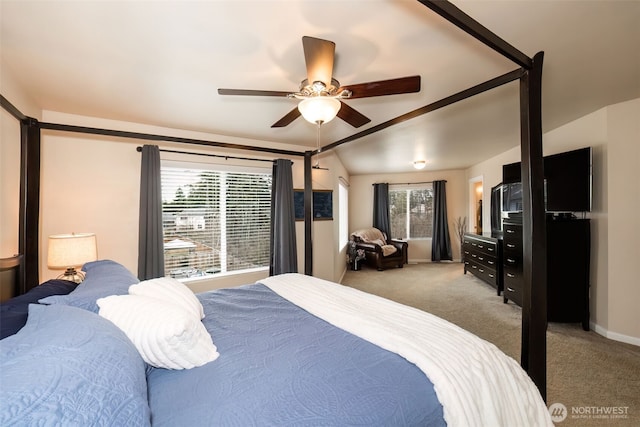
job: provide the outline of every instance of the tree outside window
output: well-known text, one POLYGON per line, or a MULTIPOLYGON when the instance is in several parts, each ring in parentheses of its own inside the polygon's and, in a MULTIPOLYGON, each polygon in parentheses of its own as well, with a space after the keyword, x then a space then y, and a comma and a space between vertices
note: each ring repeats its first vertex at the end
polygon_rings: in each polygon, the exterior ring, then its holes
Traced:
POLYGON ((433 190, 431 185, 411 186, 390 186, 389 194, 390 224, 391 228, 390 233, 392 238, 409 238, 413 239, 428 238, 432 237, 433 217, 433 190))

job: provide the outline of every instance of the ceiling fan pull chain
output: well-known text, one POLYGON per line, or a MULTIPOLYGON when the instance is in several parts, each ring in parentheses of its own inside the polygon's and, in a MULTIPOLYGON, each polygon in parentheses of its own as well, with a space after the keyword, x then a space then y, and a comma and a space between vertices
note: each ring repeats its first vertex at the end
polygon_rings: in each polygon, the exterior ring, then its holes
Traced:
POLYGON ((316 159, 315 168, 319 168, 320 167, 319 163, 320 143, 320 132, 321 124, 323 124, 319 121, 318 123, 317 121, 317 132, 316 143, 317 141, 316 159))

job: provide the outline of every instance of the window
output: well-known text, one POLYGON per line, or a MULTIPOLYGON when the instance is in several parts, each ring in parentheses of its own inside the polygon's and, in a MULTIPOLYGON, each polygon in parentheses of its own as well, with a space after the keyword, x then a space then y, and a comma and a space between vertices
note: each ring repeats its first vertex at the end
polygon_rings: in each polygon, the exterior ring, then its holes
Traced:
POLYGON ((419 185, 390 185, 389 192, 389 198, 391 237, 398 238, 409 238, 413 239, 428 238, 432 237, 433 213, 433 189, 431 184, 421 184, 419 185))
POLYGON ((338 189, 339 193, 339 251, 347 245, 348 241, 348 189, 346 183, 340 181, 338 189))
POLYGON ((163 219, 165 274, 178 279, 207 276, 212 274, 244 270, 269 266, 271 182, 271 171, 252 169, 238 169, 212 170, 201 164, 175 166, 169 162, 164 162, 161 169, 163 200, 163 219))

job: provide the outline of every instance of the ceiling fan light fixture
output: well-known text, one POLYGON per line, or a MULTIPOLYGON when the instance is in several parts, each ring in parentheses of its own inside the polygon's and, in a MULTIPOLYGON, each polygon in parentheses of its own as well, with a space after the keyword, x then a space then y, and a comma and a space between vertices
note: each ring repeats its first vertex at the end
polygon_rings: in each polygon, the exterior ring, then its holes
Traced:
POLYGON ((323 96, 317 96, 302 100, 298 105, 298 109, 302 115, 308 122, 316 124, 320 123, 322 124, 331 121, 337 114, 341 107, 341 102, 335 98, 323 96))
POLYGON ((417 160, 413 162, 414 168, 418 170, 424 169, 426 165, 426 161, 424 160, 417 160))

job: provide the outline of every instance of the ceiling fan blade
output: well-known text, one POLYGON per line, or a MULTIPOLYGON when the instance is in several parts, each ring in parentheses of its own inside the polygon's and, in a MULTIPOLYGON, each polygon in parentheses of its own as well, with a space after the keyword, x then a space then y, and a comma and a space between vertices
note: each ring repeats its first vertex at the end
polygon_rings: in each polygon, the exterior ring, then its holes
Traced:
POLYGON ((276 91, 256 90, 232 89, 228 89, 218 88, 218 95, 233 95, 256 96, 264 96, 287 97, 291 92, 276 91))
POLYGON ((370 122, 371 120, 367 117, 357 111, 345 103, 341 101, 341 107, 337 114, 337 116, 354 127, 357 128, 361 126, 370 122))
POLYGON ((299 117, 301 114, 297 107, 296 107, 288 113, 283 117, 271 126, 272 128, 285 127, 299 117))
POLYGON ((421 79, 419 75, 407 77, 364 83, 345 86, 339 88, 338 92, 344 90, 348 90, 352 92, 352 95, 348 98, 350 99, 381 96, 408 93, 419 92, 420 90, 421 79))
POLYGON ((332 77, 335 52, 335 43, 330 41, 306 36, 302 37, 307 73, 308 84, 312 84, 317 81, 321 81, 328 87, 330 86, 332 77))

